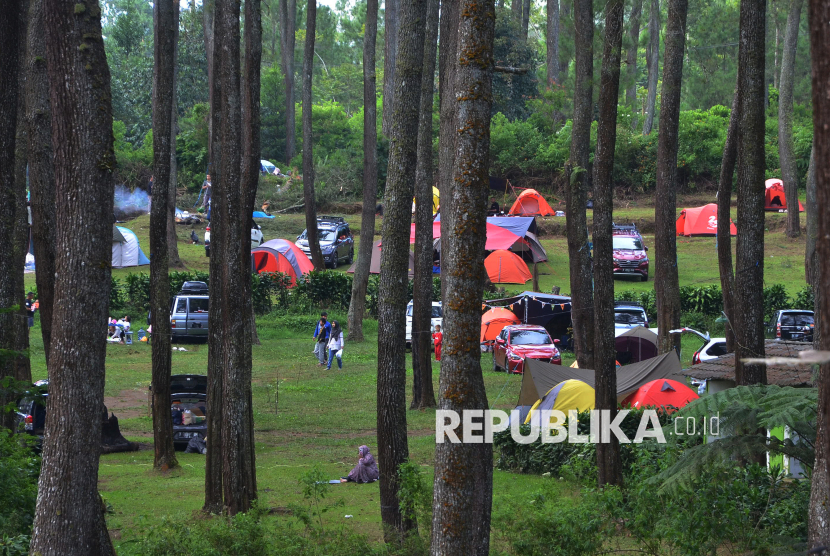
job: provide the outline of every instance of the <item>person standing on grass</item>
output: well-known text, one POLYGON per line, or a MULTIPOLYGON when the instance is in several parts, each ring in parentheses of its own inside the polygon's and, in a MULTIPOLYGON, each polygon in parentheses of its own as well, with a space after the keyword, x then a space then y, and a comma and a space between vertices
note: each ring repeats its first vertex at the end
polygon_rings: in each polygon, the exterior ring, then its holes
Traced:
POLYGON ((206 178, 202 185, 203 194, 204 194, 202 206, 205 210, 208 210, 209 205, 211 197, 212 183, 210 174, 206 174, 206 178))
POLYGON ((36 308, 36 303, 34 299, 34 292, 29 292, 25 301, 25 306, 27 317, 28 324, 28 328, 32 328, 34 324, 34 316, 36 308))
POLYGON ((327 370, 330 370, 335 356, 337 357, 338 368, 342 370, 342 350, 344 346, 343 333, 338 321, 334 320, 331 326, 330 339, 328 343, 329 355, 328 359, 327 370))
POLYGON ((314 354, 318 357, 318 366, 324 366, 326 363, 326 346, 330 337, 331 326, 327 321, 327 312, 322 312, 321 317, 318 323, 313 336, 315 340, 314 354))
POLYGON ((440 325, 436 324, 435 327, 435 331, 432 335, 433 343, 434 341, 435 360, 441 362, 441 354, 442 338, 443 338, 440 325))

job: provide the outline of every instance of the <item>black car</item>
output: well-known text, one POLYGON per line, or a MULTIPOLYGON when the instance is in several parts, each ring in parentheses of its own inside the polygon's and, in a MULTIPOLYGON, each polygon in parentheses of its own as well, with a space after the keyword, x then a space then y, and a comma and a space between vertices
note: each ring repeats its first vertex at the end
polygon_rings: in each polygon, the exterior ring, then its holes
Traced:
POLYGON ((207 435, 207 424, 206 420, 207 408, 207 377, 203 375, 184 374, 171 376, 171 412, 173 420, 173 442, 175 448, 184 450, 193 437, 198 436, 204 439, 207 435))
POLYGON ((812 342, 814 330, 814 312, 809 310, 777 310, 769 327, 770 332, 774 334, 775 338, 781 340, 792 340, 812 342))
POLYGON ((46 414, 46 404, 48 396, 47 389, 48 381, 39 381, 19 400, 15 416, 15 428, 24 433, 33 436, 37 439, 36 446, 38 449, 42 444, 44 434, 46 414))
MULTIPOLYGON (((354 258, 354 243, 353 236, 348 224, 343 217, 327 216, 321 216, 317 218, 318 232, 318 240, 326 266, 336 268, 341 261, 351 265, 354 258)), ((294 243, 311 259, 307 230, 304 230, 294 243)))

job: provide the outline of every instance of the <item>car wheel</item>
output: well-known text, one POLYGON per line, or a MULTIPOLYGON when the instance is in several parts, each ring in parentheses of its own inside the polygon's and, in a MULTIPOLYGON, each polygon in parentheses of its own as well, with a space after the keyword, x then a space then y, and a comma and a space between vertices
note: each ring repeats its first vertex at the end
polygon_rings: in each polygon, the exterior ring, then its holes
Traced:
POLYGON ((338 266, 338 262, 339 260, 337 255, 336 252, 333 258, 332 257, 331 267, 332 269, 336 269, 338 266))
POLYGON ((500 370, 499 366, 497 365, 495 356, 495 352, 493 352, 493 359, 492 357, 493 363, 493 372, 499 372, 500 370))
POLYGON ((648 273, 646 273, 646 274, 642 276, 641 281, 646 282, 648 281, 648 273))
POLYGON ((354 259, 354 252, 353 247, 350 251, 349 256, 347 260, 347 264, 352 264, 354 259))

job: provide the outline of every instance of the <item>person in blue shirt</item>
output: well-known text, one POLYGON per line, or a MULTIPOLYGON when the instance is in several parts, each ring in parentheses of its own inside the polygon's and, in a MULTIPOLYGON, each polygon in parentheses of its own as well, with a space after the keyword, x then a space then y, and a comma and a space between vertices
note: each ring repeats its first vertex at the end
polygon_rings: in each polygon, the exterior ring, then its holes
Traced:
POLYGON ((321 317, 316 327, 313 337, 315 340, 314 354, 318 357, 318 366, 325 366, 327 361, 326 352, 326 346, 327 346, 331 331, 331 326, 327 319, 327 312, 322 312, 321 317))

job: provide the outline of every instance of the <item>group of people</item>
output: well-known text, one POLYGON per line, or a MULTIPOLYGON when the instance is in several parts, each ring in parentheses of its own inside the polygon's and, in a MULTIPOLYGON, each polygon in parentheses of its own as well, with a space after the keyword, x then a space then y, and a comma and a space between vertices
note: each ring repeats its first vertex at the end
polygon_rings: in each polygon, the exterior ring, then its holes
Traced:
POLYGON ((315 329, 313 337, 315 342, 314 353, 318 359, 318 366, 325 366, 330 370, 335 357, 337 360, 338 368, 342 370, 342 357, 344 345, 343 332, 339 322, 335 320, 330 323, 328 321, 327 312, 323 311, 315 329))
POLYGON ((108 319, 108 335, 107 340, 111 342, 125 343, 126 335, 130 330, 131 324, 131 320, 130 316, 126 315, 122 318, 117 320, 115 319, 108 319))

